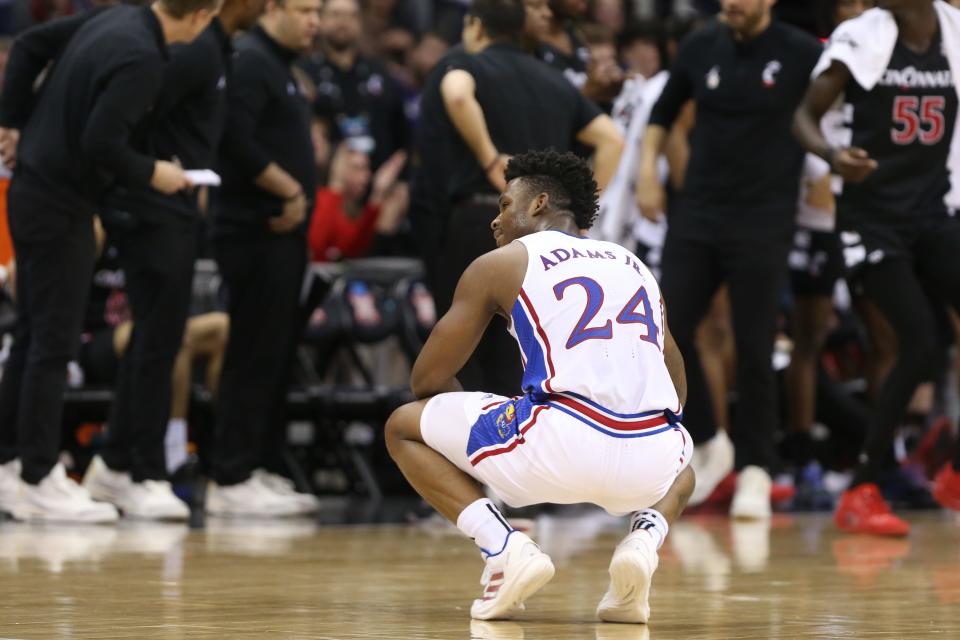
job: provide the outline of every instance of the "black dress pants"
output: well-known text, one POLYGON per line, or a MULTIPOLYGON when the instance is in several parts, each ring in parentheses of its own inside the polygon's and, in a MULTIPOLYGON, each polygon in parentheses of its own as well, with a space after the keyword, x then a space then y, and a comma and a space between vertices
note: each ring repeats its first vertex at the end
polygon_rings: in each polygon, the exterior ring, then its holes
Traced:
POLYGON ((167 476, 164 441, 170 413, 173 366, 181 346, 192 295, 192 282, 197 243, 197 221, 169 211, 169 219, 162 222, 134 221, 128 225, 111 224, 107 215, 105 225, 111 242, 117 247, 119 262, 125 274, 126 291, 133 319, 133 330, 127 350, 121 360, 114 403, 109 421, 108 436, 100 455, 112 470, 130 472, 134 482, 163 479, 167 476))
POLYGON ((685 361, 689 397, 684 408, 684 424, 697 444, 708 440, 715 434, 717 426, 695 343, 695 332, 708 310, 714 294, 724 281, 728 286, 737 360, 736 371, 739 400, 732 432, 738 470, 750 464, 774 470, 778 463, 774 443, 774 435, 778 420, 776 377, 771 363, 780 301, 788 273, 787 257, 792 243, 792 229, 761 227, 718 216, 716 221, 688 220, 671 221, 664 248, 662 288, 667 310, 667 322, 685 361))
POLYGON ((35 485, 45 478, 58 460, 67 364, 77 353, 95 258, 95 244, 92 213, 69 210, 69 205, 56 202, 39 186, 15 177, 8 193, 9 224, 17 259, 16 287, 17 324, 12 349, 0 382, 0 464, 19 456, 22 464, 22 479, 35 485))
POLYGON ((212 473, 214 481, 221 485, 237 484, 247 480, 255 469, 263 464, 266 443, 277 443, 275 430, 282 429, 286 395, 296 348, 300 338, 304 318, 300 302, 307 262, 307 246, 303 235, 255 232, 217 237, 214 249, 220 271, 228 290, 230 325, 230 337, 224 360, 218 402, 216 436, 212 473))

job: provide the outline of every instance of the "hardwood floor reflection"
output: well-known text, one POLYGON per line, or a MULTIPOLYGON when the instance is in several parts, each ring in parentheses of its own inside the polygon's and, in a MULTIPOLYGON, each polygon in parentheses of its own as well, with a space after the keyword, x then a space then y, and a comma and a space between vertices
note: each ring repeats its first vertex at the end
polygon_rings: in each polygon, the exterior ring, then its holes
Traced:
POLYGON ((312 522, 249 522, 209 521, 203 531, 178 526, 123 523, 117 527, 73 527, 0 524, 0 638, 263 638, 520 639, 661 640, 675 638, 960 638, 960 522, 949 514, 930 513, 910 517, 915 529, 909 540, 895 540, 839 535, 822 515, 778 516, 768 525, 735 523, 720 517, 687 518, 672 527, 655 579, 650 627, 599 624, 592 613, 605 588, 608 557, 622 533, 624 523, 599 513, 575 518, 540 518, 533 535, 553 557, 559 571, 555 580, 530 602, 520 620, 497 623, 470 622, 468 611, 472 598, 478 596, 481 562, 473 546, 446 525, 318 527, 312 522))

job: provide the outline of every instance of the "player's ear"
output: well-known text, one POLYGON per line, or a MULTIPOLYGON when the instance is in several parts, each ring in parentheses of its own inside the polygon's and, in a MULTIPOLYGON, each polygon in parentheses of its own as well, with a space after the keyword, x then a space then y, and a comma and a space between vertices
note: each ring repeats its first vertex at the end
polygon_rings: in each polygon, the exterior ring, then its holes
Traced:
POLYGON ((536 216, 545 212, 549 205, 549 196, 546 192, 541 192, 532 199, 529 211, 530 216, 536 216))

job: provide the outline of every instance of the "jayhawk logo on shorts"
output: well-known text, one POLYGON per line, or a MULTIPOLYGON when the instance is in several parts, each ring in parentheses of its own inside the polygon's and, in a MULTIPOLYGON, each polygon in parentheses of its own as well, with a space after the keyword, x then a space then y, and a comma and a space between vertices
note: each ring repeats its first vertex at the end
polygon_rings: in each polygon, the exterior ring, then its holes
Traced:
POLYGON ((498 435, 502 438, 506 437, 511 433, 510 426, 515 421, 515 406, 511 403, 506 407, 505 411, 498 416, 496 422, 498 435))

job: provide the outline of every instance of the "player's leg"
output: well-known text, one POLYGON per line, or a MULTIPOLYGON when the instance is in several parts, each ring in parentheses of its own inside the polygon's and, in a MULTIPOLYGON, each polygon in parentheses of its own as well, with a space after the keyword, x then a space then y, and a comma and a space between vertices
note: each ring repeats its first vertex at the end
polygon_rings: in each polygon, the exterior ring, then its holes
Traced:
POLYGON ((646 623, 650 617, 649 592, 653 575, 659 564, 658 551, 664 541, 671 525, 680 517, 694 489, 696 476, 689 466, 678 474, 672 485, 663 498, 649 508, 633 513, 631 517, 631 531, 615 550, 609 569, 611 579, 609 588, 598 606, 597 614, 600 619, 609 622, 646 623))
POLYGON ((506 618, 523 608, 523 602, 548 582, 554 574, 552 562, 528 536, 513 529, 494 504, 485 497, 478 479, 465 470, 472 467, 467 458, 467 448, 472 428, 480 418, 478 399, 485 395, 476 393, 444 394, 405 405, 393 413, 386 424, 385 438, 388 451, 408 481, 424 499, 474 541, 480 549, 486 564, 482 580, 485 592, 471 607, 471 616, 480 619, 506 618), (469 400, 478 405, 476 411, 463 407, 469 400), (423 434, 429 432, 430 446, 423 434), (475 413, 477 420, 467 417, 475 413))
POLYGON ((775 472, 779 463, 774 443, 774 432, 779 421, 777 384, 771 362, 783 289, 787 279, 787 258, 791 244, 789 234, 770 233, 761 239, 733 237, 725 245, 725 265, 729 272, 729 288, 737 362, 737 385, 740 399, 734 421, 733 436, 736 451, 737 487, 731 507, 731 516, 755 519, 770 517, 771 473, 775 472))
POLYGON ((880 494, 876 482, 882 471, 885 457, 890 453, 894 432, 904 416, 911 397, 931 365, 936 362, 936 326, 929 299, 923 289, 911 262, 905 259, 889 259, 874 265, 865 266, 859 276, 864 292, 891 326, 899 342, 896 360, 879 391, 862 457, 850 489, 843 494, 837 508, 834 521, 844 531, 890 535, 906 535, 909 528, 906 522, 894 516, 880 494))
MULTIPOLYGON (((919 253, 920 271, 938 295, 942 297, 955 311, 960 312, 960 262, 955 258, 960 250, 960 224, 953 218, 943 223, 933 233, 925 234, 921 241, 923 246, 919 253)), ((960 448, 958 448, 953 460, 941 468, 935 479, 933 495, 942 506, 955 510, 960 510, 960 448)))
POLYGON ((465 473, 439 453, 426 445, 421 434, 420 420, 428 401, 422 400, 402 406, 391 415, 386 425, 385 439, 389 453, 412 486, 426 501, 451 522, 456 523, 459 515, 471 504, 484 497, 480 483, 465 473))
MULTIPOLYGON (((794 307, 791 319, 791 333, 794 343, 790 365, 786 372, 789 430, 796 435, 808 433, 815 417, 818 359, 827 337, 834 314, 832 297, 835 283, 842 274, 842 260, 838 238, 832 233, 801 229, 794 236, 794 247, 790 254, 790 278, 794 299, 794 307)), ((807 459, 799 459, 799 463, 806 463, 807 459)))

